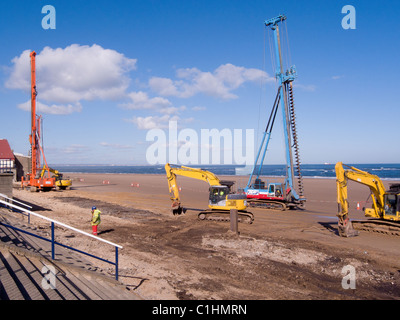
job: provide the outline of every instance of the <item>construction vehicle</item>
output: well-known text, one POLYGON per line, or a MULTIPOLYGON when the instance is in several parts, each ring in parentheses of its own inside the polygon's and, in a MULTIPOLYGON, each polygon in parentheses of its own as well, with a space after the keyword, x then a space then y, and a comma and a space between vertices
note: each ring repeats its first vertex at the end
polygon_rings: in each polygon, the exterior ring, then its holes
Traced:
POLYGON ((43 177, 47 171, 48 171, 54 174, 53 176, 55 179, 55 185, 58 190, 63 190, 68 189, 70 188, 72 184, 72 181, 73 180, 64 178, 62 173, 61 173, 57 170, 53 169, 49 167, 47 169, 46 165, 44 166, 43 166, 40 177, 43 177))
POLYGON ((229 221, 230 217, 230 210, 233 209, 238 211, 238 221, 251 224, 254 220, 254 215, 250 212, 246 212, 247 204, 246 195, 232 193, 231 189, 234 183, 233 181, 225 181, 221 180, 213 173, 209 171, 183 166, 178 166, 167 163, 165 167, 172 204, 172 214, 177 215, 182 214, 185 210, 182 205, 180 199, 179 188, 177 184, 177 175, 191 178, 207 182, 209 185, 209 200, 208 209, 202 211, 198 214, 198 218, 202 220, 229 221))
POLYGON ((30 154, 31 156, 30 169, 26 176, 26 178, 22 177, 21 182, 21 188, 30 188, 31 192, 40 191, 47 191, 51 190, 57 186, 62 186, 69 183, 73 183, 70 181, 60 181, 60 173, 52 175, 47 163, 42 146, 44 144, 41 142, 42 136, 41 137, 42 117, 36 114, 36 98, 37 94, 36 85, 36 55, 35 51, 30 52, 31 76, 31 133, 29 137, 31 147, 30 154), (43 168, 41 168, 41 158, 43 158, 44 163, 43 168))
POLYGON ((300 167, 300 160, 295 111, 294 107, 293 88, 292 83, 297 76, 295 66, 290 67, 285 73, 283 67, 281 50, 279 28, 279 24, 287 19, 283 14, 279 16, 265 21, 265 26, 270 27, 273 33, 275 49, 276 65, 276 77, 279 83, 277 93, 263 137, 257 155, 253 169, 248 181, 247 185, 244 189, 248 199, 249 206, 270 209, 279 209, 284 210, 288 208, 292 209, 297 208, 304 208, 306 200, 303 194, 304 189, 300 167), (280 103, 281 107, 283 122, 283 128, 285 144, 286 172, 286 176, 283 183, 266 183, 260 179, 262 173, 262 169, 275 120, 280 103), (297 172, 297 188, 295 185, 295 169, 297 172), (295 166, 293 159, 294 153, 295 166))
POLYGON ((357 230, 374 231, 394 235, 400 235, 400 184, 391 184, 388 191, 386 190, 383 183, 379 177, 351 166, 344 165, 341 161, 335 164, 337 192, 338 214, 338 227, 339 235, 345 237, 357 236, 358 232, 357 230), (366 216, 372 219, 360 220, 350 220, 348 214, 349 214, 348 191, 347 193, 348 180, 354 181, 363 185, 368 186, 371 192, 372 204, 372 208, 362 208, 366 216), (344 166, 348 168, 344 170, 344 166))

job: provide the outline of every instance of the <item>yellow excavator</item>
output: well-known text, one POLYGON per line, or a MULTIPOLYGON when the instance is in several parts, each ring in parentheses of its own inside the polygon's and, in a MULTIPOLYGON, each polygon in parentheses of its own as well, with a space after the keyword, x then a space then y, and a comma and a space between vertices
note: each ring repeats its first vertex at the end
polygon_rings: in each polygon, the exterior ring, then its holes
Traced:
POLYGON ((338 225, 339 235, 345 237, 357 236, 358 230, 373 231, 387 234, 400 236, 400 184, 391 184, 388 191, 386 190, 380 178, 377 176, 350 166, 344 165, 341 161, 335 165, 336 176, 338 211, 338 216, 339 220, 338 225), (360 220, 354 220, 350 221, 348 216, 349 208, 347 197, 347 185, 348 179, 367 186, 370 188, 372 201, 372 208, 363 208, 366 217, 370 217, 372 219, 360 220), (344 170, 344 166, 348 168, 344 170))
POLYGON ((231 192, 231 188, 234 183, 233 181, 224 181, 219 179, 214 173, 199 169, 182 166, 178 166, 167 163, 165 167, 172 204, 172 213, 175 215, 183 214, 184 210, 181 203, 176 177, 178 175, 200 180, 207 182, 209 185, 209 202, 208 209, 203 211, 198 214, 198 218, 202 220, 229 221, 230 217, 230 210, 234 209, 238 211, 238 221, 251 224, 254 220, 254 215, 250 212, 246 211, 247 205, 247 198, 245 194, 236 194, 231 192))
POLYGON ((70 188, 72 184, 72 180, 63 178, 63 174, 61 173, 57 170, 51 168, 45 165, 46 166, 43 166, 41 173, 40 178, 43 178, 45 174, 46 171, 54 174, 53 178, 55 178, 55 185, 57 189, 63 190, 68 189, 70 188))

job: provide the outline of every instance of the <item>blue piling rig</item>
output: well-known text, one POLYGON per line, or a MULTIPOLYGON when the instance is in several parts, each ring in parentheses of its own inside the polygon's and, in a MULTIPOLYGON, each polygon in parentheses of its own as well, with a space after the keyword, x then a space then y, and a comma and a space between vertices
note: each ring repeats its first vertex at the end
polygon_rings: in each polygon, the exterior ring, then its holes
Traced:
MULTIPOLYGON (((284 209, 288 206, 295 207, 299 205, 303 207, 306 200, 303 195, 303 184, 300 166, 300 159, 296 127, 292 83, 297 76, 296 69, 294 65, 284 72, 282 61, 281 47, 279 29, 279 23, 283 22, 287 17, 283 15, 278 16, 265 21, 265 26, 272 30, 275 50, 275 59, 276 65, 275 76, 279 84, 277 93, 267 126, 263 136, 261 144, 257 154, 254 166, 247 185, 244 190, 249 199, 254 199, 253 205, 268 208, 278 208, 284 209), (266 154, 275 118, 280 102, 282 102, 281 107, 285 145, 286 169, 285 185, 281 186, 279 197, 270 191, 268 196, 263 184, 260 179, 261 171, 266 154), (297 176, 297 187, 294 186, 295 176, 295 169, 297 176), (281 203, 281 206, 273 206, 274 201, 281 203), (256 183, 251 183, 254 176, 256 183), (260 203, 264 199, 264 204, 260 203)), ((277 190, 279 184, 275 184, 272 190, 277 190)), ((268 185, 267 189, 271 188, 268 185)))

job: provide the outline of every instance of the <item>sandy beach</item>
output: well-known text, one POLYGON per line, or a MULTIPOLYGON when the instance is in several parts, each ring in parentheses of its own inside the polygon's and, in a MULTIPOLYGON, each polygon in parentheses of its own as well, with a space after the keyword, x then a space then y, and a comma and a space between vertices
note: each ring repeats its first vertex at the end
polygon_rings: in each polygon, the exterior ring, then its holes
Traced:
MULTIPOLYGON (((97 206, 102 212, 102 220, 99 237, 124 246, 120 251, 120 280, 145 299, 361 299, 400 299, 400 251, 397 238, 386 235, 363 232, 356 238, 340 238, 337 233, 337 218, 336 187, 334 179, 304 179, 305 194, 307 201, 305 210, 276 211, 250 208, 255 217, 254 224, 239 223, 239 236, 229 231, 229 222, 199 221, 196 213, 208 205, 208 185, 201 181, 179 177, 183 206, 188 209, 184 215, 174 216, 170 213, 171 204, 165 175, 115 174, 91 174, 71 173, 66 175, 73 179, 72 190, 32 193, 25 190, 14 189, 14 197, 33 204, 36 212, 90 233, 90 207, 97 206), (356 273, 356 289, 344 289, 342 269, 348 265, 354 266, 356 273)), ((58 228, 56 236, 60 242, 89 251, 99 252, 106 258, 112 259, 114 252, 111 247, 63 228, 58 228)), ((368 188, 349 181, 350 218, 357 219, 363 218, 363 211, 355 209, 358 203, 364 206, 369 194, 368 188)), ((220 178, 236 181, 236 186, 245 187, 247 177, 230 176, 220 178)), ((48 229, 48 223, 32 217, 32 223, 48 229)), ((108 265, 93 262, 107 272, 115 272, 108 265)), ((384 181, 386 188, 391 181, 384 181)))

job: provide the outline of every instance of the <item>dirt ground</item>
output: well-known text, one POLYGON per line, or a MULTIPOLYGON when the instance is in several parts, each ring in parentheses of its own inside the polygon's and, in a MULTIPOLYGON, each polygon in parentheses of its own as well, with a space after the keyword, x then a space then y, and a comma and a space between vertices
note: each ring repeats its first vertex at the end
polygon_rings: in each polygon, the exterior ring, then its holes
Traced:
MULTIPOLYGON (((14 189, 14 197, 34 205, 33 211, 90 233, 90 208, 95 205, 102 211, 102 220, 99 237, 124 246, 119 252, 120 280, 145 299, 201 299, 232 300, 353 299, 400 299, 400 237, 362 232, 356 238, 343 238, 338 236, 337 231, 335 179, 304 179, 307 200, 306 209, 282 211, 249 209, 256 216, 253 224, 239 223, 239 236, 231 232, 229 222, 201 221, 197 219, 198 210, 207 208, 208 198, 208 186, 203 182, 184 178, 180 179, 182 201, 187 210, 183 216, 173 216, 170 212, 171 203, 165 175, 129 175, 69 174, 73 179, 72 190, 31 193, 25 190, 14 189), (347 266, 351 266, 355 276, 355 289, 345 289, 341 284, 348 284, 348 274, 342 269, 347 266)), ((61 227, 56 230, 56 240, 114 261, 114 248, 109 245, 61 227)), ((355 209, 358 201, 364 207, 369 191, 362 186, 350 184, 349 191, 352 218, 363 218, 363 212, 355 209)), ((95 264, 113 275, 114 269, 110 265, 93 260, 95 264)), ((48 222, 32 217, 30 222, 49 229, 48 222)), ((244 177, 222 177, 236 180, 236 185, 243 186, 246 182, 244 177)))

